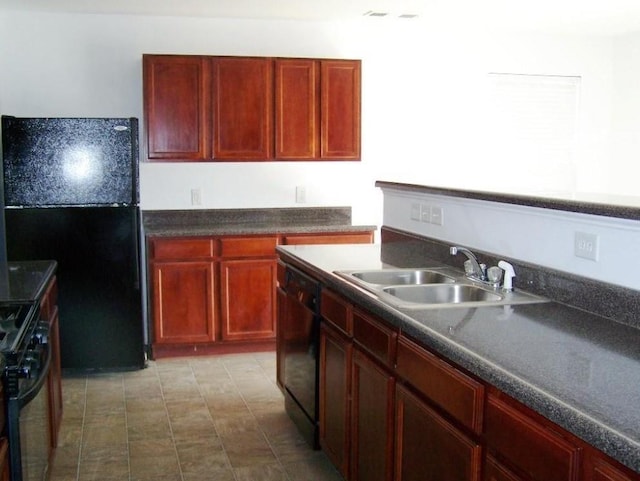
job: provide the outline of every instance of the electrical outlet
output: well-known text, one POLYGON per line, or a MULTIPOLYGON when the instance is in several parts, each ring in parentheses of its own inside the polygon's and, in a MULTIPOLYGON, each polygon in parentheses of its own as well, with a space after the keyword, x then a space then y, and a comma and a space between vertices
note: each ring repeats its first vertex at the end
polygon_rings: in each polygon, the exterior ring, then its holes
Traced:
POLYGON ((410 218, 411 220, 420 221, 421 219, 421 208, 420 204, 416 203, 412 203, 411 206, 410 218))
POLYGON ((191 191, 191 205, 196 206, 202 205, 201 204, 202 200, 201 195, 201 189, 199 188, 192 188, 191 191))
POLYGON ((430 223, 431 221, 431 207, 428 205, 425 204, 421 205, 421 221, 426 223, 430 223))
POLYGON ((438 206, 432 206, 431 209, 431 217, 430 222, 435 225, 443 225, 443 211, 442 207, 438 206))
POLYGON ((574 241, 574 256, 590 260, 597 261, 599 252, 599 235, 581 232, 575 232, 574 241))

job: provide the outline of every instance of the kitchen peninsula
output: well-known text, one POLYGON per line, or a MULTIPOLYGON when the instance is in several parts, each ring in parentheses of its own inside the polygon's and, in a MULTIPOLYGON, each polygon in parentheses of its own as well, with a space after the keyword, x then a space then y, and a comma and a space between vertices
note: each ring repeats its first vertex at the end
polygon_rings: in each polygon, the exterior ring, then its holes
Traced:
MULTIPOLYGON (((491 194, 378 182, 386 196, 381 246, 280 246, 277 250, 283 265, 306 273, 321 284, 320 399, 320 444, 346 479, 416 479, 416 467, 435 476, 479 480, 640 480, 640 418, 637 410, 640 379, 640 299, 633 280, 620 275, 620 285, 580 275, 582 259, 566 261, 562 270, 533 261, 538 253, 524 259, 510 242, 520 234, 491 239, 486 230, 477 230, 476 217, 511 223, 511 216, 560 216, 570 228, 596 232, 601 243, 598 261, 586 266, 604 279, 611 275, 601 264, 609 261, 610 233, 622 224, 624 241, 640 236, 640 208, 491 194), (515 288, 546 298, 544 302, 513 305, 457 306, 417 308, 395 306, 337 275, 334 271, 408 268, 462 269, 463 257, 449 255, 451 245, 466 245, 490 266, 504 259, 515 266, 515 288), (414 214, 415 206, 442 209, 439 221, 426 223, 414 214), (362 459, 374 453, 381 459, 374 478, 362 459), (455 460, 460 472, 453 474, 436 459, 443 455, 455 460), (331 422, 343 418, 347 424, 341 431, 331 422), (380 414, 376 422, 365 416, 374 411, 380 414), (329 387, 333 396, 324 396, 329 387)), ((574 240, 551 222, 549 232, 560 251, 563 239, 574 240)), ((501 235, 500 226, 482 224, 501 235)))

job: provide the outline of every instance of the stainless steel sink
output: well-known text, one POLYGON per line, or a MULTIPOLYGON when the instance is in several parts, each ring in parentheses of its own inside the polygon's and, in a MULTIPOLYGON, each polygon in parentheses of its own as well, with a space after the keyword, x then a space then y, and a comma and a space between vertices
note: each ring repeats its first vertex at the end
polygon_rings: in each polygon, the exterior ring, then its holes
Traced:
POLYGON ((497 292, 490 291, 473 285, 463 284, 432 284, 430 285, 408 286, 398 286, 386 287, 382 289, 384 293, 406 302, 421 304, 455 304, 473 302, 493 302, 500 301, 505 297, 497 292))
POLYGON ((453 277, 449 276, 437 271, 429 269, 384 269, 382 270, 358 271, 350 272, 349 275, 365 283, 385 286, 396 285, 417 285, 430 284, 453 283, 457 280, 453 277))
POLYGON ((464 273, 450 267, 433 267, 431 268, 387 268, 372 270, 334 271, 334 273, 375 296, 380 300, 392 306, 407 309, 439 309, 449 307, 470 307, 488 305, 526 304, 545 302, 549 300, 518 290, 506 291, 469 280, 464 273))

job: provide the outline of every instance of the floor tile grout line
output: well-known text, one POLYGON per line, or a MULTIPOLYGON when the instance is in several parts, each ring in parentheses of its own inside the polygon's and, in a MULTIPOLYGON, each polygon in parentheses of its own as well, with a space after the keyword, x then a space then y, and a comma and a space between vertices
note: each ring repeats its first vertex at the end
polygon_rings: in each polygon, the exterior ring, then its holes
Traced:
POLYGON ((155 371, 157 379, 160 389, 160 393, 168 423, 171 437, 171 440, 178 466, 179 475, 181 481, 184 481, 184 475, 182 469, 182 465, 180 461, 180 457, 178 452, 176 440, 174 433, 173 426, 169 412, 167 404, 167 400, 165 394, 162 378, 156 364, 155 367, 155 371))
MULTIPOLYGON (((202 392, 201 386, 197 376, 193 368, 194 361, 191 359, 189 359, 189 365, 194 376, 194 378, 198 387, 198 391, 203 401, 207 407, 207 411, 212 422, 212 426, 216 434, 220 441, 225 457, 227 466, 228 466, 234 479, 234 480, 238 481, 235 471, 235 469, 227 452, 223 438, 220 434, 218 430, 215 425, 215 421, 211 413, 211 411, 202 392)), ((225 365, 225 370, 232 380, 232 375, 228 372, 225 365)), ((224 361, 222 364, 224 365, 224 361)), ((235 380, 234 383, 235 386, 235 380)))
MULTIPOLYGON (((261 434, 267 443, 270 449, 287 480, 290 481, 290 477, 277 453, 269 439, 269 437, 255 416, 255 414, 239 387, 234 376, 228 369, 226 363, 223 363, 225 369, 228 373, 234 384, 238 393, 241 397, 246 406, 257 425, 260 430, 261 434)), ((258 365, 263 375, 265 374, 264 370, 259 362, 253 354, 252 356, 253 362, 258 365)), ((266 376, 270 383, 272 383, 271 379, 266 376)))

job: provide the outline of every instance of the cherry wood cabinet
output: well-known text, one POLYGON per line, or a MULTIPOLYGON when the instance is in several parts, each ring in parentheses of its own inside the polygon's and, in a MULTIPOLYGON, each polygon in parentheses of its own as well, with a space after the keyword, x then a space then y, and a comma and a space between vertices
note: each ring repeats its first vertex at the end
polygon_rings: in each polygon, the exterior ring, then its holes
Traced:
POLYGON ((311 160, 318 159, 351 160, 360 158, 360 103, 361 63, 357 60, 275 59, 275 74, 276 158, 283 160, 311 160))
POLYGON ((52 459, 54 450, 57 446, 58 439, 63 413, 62 382, 62 373, 60 355, 59 326, 59 319, 57 301, 58 290, 57 279, 55 276, 50 282, 40 303, 40 314, 41 318, 47 320, 49 324, 49 343, 52 354, 50 369, 47 381, 48 397, 48 410, 50 433, 50 460, 52 459))
POLYGON ((211 59, 212 69, 213 141, 213 158, 223 160, 261 160, 273 158, 273 60, 266 58, 234 57, 215 57, 211 59))
POLYGON ((0 440, 0 481, 10 481, 10 466, 8 448, 8 442, 7 438, 3 437, 0 440))
POLYGON ((320 412, 320 424, 326 435, 321 445, 347 480, 410 480, 557 481, 640 481, 640 475, 494 387, 477 379, 375 316, 340 295, 324 288, 321 297, 322 333, 320 372, 320 398, 325 406, 320 412))
POLYGON ((356 345, 353 350, 352 373, 351 440, 350 479, 354 481, 389 481, 393 480, 394 404, 395 378, 389 369, 376 362, 367 354, 356 345))
POLYGON ((144 111, 145 131, 147 158, 151 160, 175 160, 196 161, 207 160, 210 156, 210 127, 211 119, 209 78, 211 74, 207 57, 171 55, 143 55, 144 111))
POLYGON ((144 107, 147 159, 154 161, 235 161, 295 160, 360 160, 361 106, 361 62, 357 60, 307 59, 285 59, 262 57, 232 57, 165 55, 143 55, 144 107))
POLYGON ((342 159, 347 160, 360 158, 360 92, 361 74, 360 61, 328 60, 321 62, 321 159, 342 159))
POLYGON ((442 417, 426 403, 398 383, 396 390, 396 432, 395 455, 395 481, 452 480, 450 481, 480 480, 480 471, 482 450, 480 445, 455 427, 442 417))
POLYGON ((320 82, 320 68, 318 61, 311 59, 275 59, 275 66, 275 154, 276 158, 284 160, 312 160, 320 157, 320 82))
POLYGON ((287 245, 298 245, 303 244, 307 245, 322 244, 345 244, 349 243, 353 244, 368 243, 373 243, 373 232, 358 232, 356 233, 346 233, 306 234, 299 234, 285 235, 283 238, 283 243, 287 245))
POLYGON ((488 449, 500 456, 509 466, 521 473, 528 479, 534 481, 545 481, 551 479, 558 481, 576 481, 580 479, 581 454, 582 449, 570 440, 529 416, 521 409, 510 404, 497 395, 490 393, 486 404, 484 434, 488 449))
POLYGON ((484 385, 449 364, 445 361, 426 350, 408 338, 401 336, 398 341, 396 369, 396 374, 415 388, 419 392, 457 421, 479 434, 482 429, 482 419, 484 396, 484 385))
POLYGON ((351 374, 350 370, 352 351, 352 344, 342 333, 323 322, 320 331, 319 384, 319 439, 320 445, 342 476, 346 477, 349 469, 349 437, 351 374))
POLYGON ((276 261, 275 250, 277 239, 274 235, 267 237, 258 237, 221 239, 222 259, 220 263, 221 303, 222 340, 239 340, 274 339, 276 331, 275 323, 276 317, 276 261))
MULTIPOLYGON (((150 284, 149 302, 150 306, 152 356, 156 358, 166 356, 205 353, 272 349, 277 342, 276 316, 277 276, 276 245, 286 243, 290 235, 274 234, 260 235, 213 236, 191 237, 150 237, 148 241, 150 284)), ((328 232, 324 238, 326 243, 357 239, 370 242, 373 238, 373 231, 328 232)))
POLYGON ((151 242, 151 266, 153 301, 153 337, 155 345, 178 343, 195 343, 212 342, 217 339, 214 325, 216 316, 216 297, 214 293, 216 282, 214 257, 216 244, 210 239, 202 238, 188 238, 184 239, 159 239, 151 242))
POLYGON ((636 481, 640 479, 640 475, 632 472, 627 468, 620 465, 611 460, 608 460, 598 453, 589 453, 592 455, 587 458, 587 467, 585 477, 586 481, 636 481))

